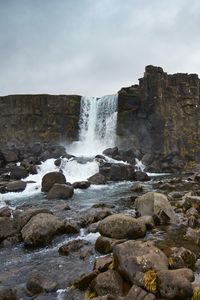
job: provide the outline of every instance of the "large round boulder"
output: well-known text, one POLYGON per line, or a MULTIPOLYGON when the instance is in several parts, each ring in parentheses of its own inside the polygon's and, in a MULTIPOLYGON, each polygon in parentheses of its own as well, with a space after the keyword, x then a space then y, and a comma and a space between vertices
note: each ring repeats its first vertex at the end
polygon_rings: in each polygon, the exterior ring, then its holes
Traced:
POLYGON ((30 219, 30 221, 22 228, 21 232, 25 245, 30 246, 36 246, 45 245, 49 243, 53 238, 56 234, 62 234, 64 230, 63 222, 62 222, 55 216, 51 214, 44 213, 40 213, 30 219))
POLYGON ((131 240, 114 246, 113 249, 114 260, 118 270, 122 275, 125 279, 134 284, 134 279, 137 272, 141 272, 143 273, 150 270, 157 270, 155 271, 164 270, 168 270, 168 259, 164 253, 159 249, 151 242, 135 241, 131 240))
POLYGON ((180 300, 191 299, 193 292, 192 285, 191 283, 194 279, 194 275, 191 269, 183 268, 182 269, 172 270, 163 270, 158 272, 157 275, 157 279, 159 292, 162 298, 166 299, 175 300, 179 299, 180 300))
POLYGON ((161 223, 165 223, 169 221, 174 222, 175 220, 175 213, 169 201, 165 195, 160 193, 154 192, 148 192, 143 195, 138 197, 135 202, 136 208, 136 209, 140 214, 142 216, 147 215, 151 216, 155 216, 159 219, 161 223))
POLYGON ((55 183, 51 188, 48 193, 47 196, 48 199, 67 199, 73 196, 74 192, 74 190, 73 186, 70 186, 65 184, 61 184, 55 183))
POLYGON ((145 236, 146 232, 146 227, 144 223, 130 216, 120 213, 121 214, 116 214, 109 216, 100 222, 98 228, 99 232, 104 236, 116 239, 140 238, 145 236))
POLYGON ((48 172, 50 173, 45 174, 42 179, 42 184, 41 191, 44 192, 48 192, 52 187, 55 183, 62 184, 66 184, 66 179, 64 175, 62 173, 58 172, 48 172))

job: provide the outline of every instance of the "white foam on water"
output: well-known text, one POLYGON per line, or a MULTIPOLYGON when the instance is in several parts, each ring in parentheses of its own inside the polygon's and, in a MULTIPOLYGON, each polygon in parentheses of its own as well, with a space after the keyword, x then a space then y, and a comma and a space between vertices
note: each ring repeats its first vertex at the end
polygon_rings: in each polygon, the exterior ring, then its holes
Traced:
POLYGON ((99 171, 99 167, 98 163, 94 160, 95 161, 89 161, 85 163, 80 163, 75 160, 68 161, 65 159, 63 159, 61 166, 62 171, 66 178, 66 180, 72 183, 76 181, 78 181, 85 180, 99 171))
POLYGON ((116 140, 117 113, 118 95, 117 94, 111 95, 104 96, 100 98, 92 97, 81 97, 81 104, 79 126, 79 141, 74 143, 66 149, 68 153, 72 153, 77 156, 86 156, 84 157, 94 156, 103 152, 107 148, 115 146, 116 140))

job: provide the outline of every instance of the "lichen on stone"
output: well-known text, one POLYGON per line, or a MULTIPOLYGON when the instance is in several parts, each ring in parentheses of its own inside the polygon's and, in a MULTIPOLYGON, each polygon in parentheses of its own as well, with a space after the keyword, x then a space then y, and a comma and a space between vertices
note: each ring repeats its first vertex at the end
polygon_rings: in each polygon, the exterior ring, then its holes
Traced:
POLYGON ((144 273, 144 285, 147 291, 152 292, 150 293, 155 293, 157 290, 157 274, 155 270, 150 270, 144 273))

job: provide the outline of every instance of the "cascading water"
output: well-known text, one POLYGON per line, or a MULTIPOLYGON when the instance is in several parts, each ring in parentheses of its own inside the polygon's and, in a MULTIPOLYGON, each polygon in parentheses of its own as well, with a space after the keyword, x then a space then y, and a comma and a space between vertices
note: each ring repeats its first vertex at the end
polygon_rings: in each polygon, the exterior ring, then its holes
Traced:
POLYGON ((104 96, 100 98, 92 97, 82 97, 81 102, 80 116, 79 125, 79 141, 74 143, 70 149, 70 152, 76 155, 81 156, 93 156, 102 153, 103 150, 109 147, 113 147, 116 142, 117 111, 118 95, 116 94, 114 95, 110 95, 104 96))

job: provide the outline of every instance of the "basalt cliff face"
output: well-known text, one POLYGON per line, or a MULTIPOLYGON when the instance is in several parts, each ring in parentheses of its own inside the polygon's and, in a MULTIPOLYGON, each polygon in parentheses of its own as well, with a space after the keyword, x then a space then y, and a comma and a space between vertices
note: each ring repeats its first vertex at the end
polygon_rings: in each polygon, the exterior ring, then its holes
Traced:
POLYGON ((183 170, 190 171, 196 164, 200 163, 200 99, 199 95, 200 89, 200 81, 197 74, 184 74, 180 73, 169 75, 163 71, 161 67, 147 66, 143 78, 139 79, 139 85, 134 85, 127 88, 123 88, 119 91, 118 128, 118 142, 121 147, 133 147, 140 150, 144 163, 148 164, 150 169, 167 171, 176 170, 183 170))
POLYGON ((56 96, 50 95, 12 95, 10 96, 0 97, 0 146, 11 145, 18 145, 29 144, 37 141, 55 143, 59 143, 65 141, 71 141, 77 139, 78 131, 78 125, 80 110, 80 102, 81 96, 68 96, 60 95, 56 96))
MULTIPOLYGON (((169 75, 163 71, 161 67, 147 66, 143 78, 139 79, 139 84, 119 90, 118 107, 118 120, 117 127, 118 147, 125 149, 135 149, 139 158, 141 158, 151 171, 175 171, 180 170, 191 171, 200 161, 200 81, 197 74, 177 74, 169 75)), ((46 95, 14 95, 10 96, 0 97, 0 149, 14 145, 26 145, 35 142, 47 142, 55 144, 77 140, 78 136, 78 125, 80 110, 80 102, 81 96, 66 96, 62 95, 58 96, 46 95)))

